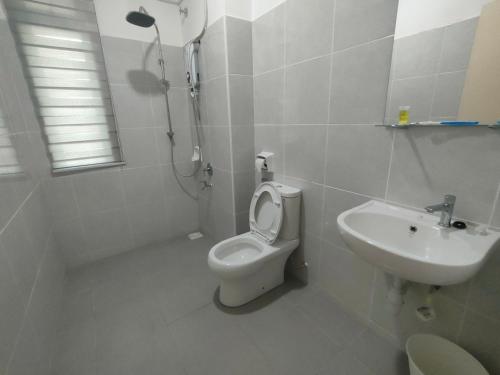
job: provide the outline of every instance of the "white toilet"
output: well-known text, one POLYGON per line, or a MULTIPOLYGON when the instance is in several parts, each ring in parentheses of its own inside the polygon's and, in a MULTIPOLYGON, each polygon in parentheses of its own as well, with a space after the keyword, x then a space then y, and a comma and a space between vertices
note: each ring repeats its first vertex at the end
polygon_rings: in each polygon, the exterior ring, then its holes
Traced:
POLYGON ((240 306, 250 301, 283 283, 285 264, 289 256, 299 245, 299 233, 301 190, 274 182, 264 182, 258 186, 254 194, 250 207, 249 219, 251 232, 227 239, 215 245, 210 251, 208 257, 208 263, 210 268, 220 279, 219 299, 222 304, 232 307, 240 306))

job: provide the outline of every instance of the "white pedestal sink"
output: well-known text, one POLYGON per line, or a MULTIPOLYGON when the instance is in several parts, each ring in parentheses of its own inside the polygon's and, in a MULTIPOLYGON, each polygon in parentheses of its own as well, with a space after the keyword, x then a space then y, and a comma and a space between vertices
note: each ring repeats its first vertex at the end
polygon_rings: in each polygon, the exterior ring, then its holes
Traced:
POLYGON ((409 281, 433 285, 448 285, 462 283, 475 275, 485 261, 489 253, 500 244, 500 232, 481 225, 471 225, 466 229, 445 228, 437 225, 439 218, 433 215, 399 207, 376 201, 371 201, 344 212, 336 219, 342 237, 352 251, 356 253, 370 263, 389 273, 409 281))

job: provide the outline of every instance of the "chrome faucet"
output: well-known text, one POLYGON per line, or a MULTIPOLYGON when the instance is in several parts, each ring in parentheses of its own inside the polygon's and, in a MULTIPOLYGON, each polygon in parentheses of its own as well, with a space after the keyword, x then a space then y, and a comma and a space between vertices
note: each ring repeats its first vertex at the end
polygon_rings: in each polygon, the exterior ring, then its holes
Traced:
POLYGON ((214 184, 210 183, 206 180, 201 181, 200 183, 202 186, 202 190, 210 189, 214 187, 214 184))
POLYGON ((441 212, 441 217, 438 225, 448 228, 451 227, 451 224, 454 207, 456 200, 456 196, 452 195, 445 195, 443 203, 429 206, 424 208, 428 213, 441 212))

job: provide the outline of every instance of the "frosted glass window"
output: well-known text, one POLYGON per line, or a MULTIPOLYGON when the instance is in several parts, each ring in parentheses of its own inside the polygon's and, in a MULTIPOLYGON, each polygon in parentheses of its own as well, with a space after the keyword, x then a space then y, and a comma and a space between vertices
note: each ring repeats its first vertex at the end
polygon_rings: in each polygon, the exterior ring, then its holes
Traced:
POLYGON ((10 25, 13 31, 38 115, 42 125, 54 172, 63 172, 78 169, 103 167, 123 164, 123 160, 104 61, 93 0, 4 0, 10 25))

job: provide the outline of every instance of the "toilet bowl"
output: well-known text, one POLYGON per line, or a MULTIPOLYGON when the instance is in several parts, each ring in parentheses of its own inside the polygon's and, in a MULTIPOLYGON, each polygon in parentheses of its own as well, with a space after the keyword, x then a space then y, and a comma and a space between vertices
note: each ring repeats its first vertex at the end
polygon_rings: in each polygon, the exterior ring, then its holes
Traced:
POLYGON ((249 219, 251 231, 247 233, 230 238, 217 244, 209 251, 208 264, 210 268, 220 279, 219 298, 221 303, 227 306, 234 307, 242 305, 254 299, 284 282, 284 270, 287 259, 293 251, 299 244, 299 231, 301 190, 273 182, 268 182, 260 184, 254 194, 250 207, 249 219))

